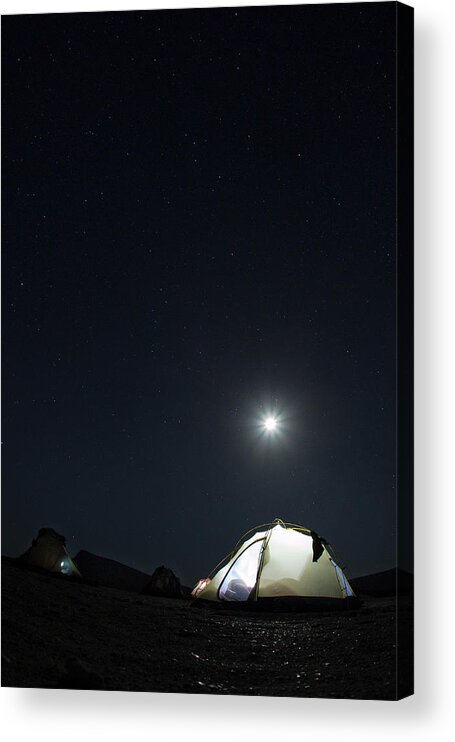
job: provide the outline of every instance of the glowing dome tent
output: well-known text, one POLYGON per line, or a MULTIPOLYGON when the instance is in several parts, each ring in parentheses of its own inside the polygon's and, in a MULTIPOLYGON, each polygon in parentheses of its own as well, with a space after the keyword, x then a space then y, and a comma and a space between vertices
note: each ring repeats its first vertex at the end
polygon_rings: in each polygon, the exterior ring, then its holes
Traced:
POLYGON ((330 545, 311 530, 276 519, 272 522, 255 528, 245 534, 233 550, 212 572, 208 577, 198 582, 192 593, 193 597, 207 600, 236 603, 261 601, 268 602, 278 599, 293 599, 302 604, 327 603, 345 605, 356 597, 341 568, 337 563, 330 545))
POLYGON ((59 534, 53 528, 42 528, 30 547, 18 560, 22 564, 32 567, 37 567, 48 571, 61 573, 70 576, 81 576, 79 571, 70 556, 65 545, 66 541, 65 537, 59 534))

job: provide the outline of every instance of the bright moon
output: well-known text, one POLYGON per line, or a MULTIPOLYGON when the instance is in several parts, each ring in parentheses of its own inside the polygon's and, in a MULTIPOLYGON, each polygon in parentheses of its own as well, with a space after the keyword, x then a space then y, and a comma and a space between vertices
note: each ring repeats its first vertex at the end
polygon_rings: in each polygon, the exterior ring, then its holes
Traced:
POLYGON ((264 422, 264 426, 267 431, 271 432, 275 430, 277 426, 277 422, 276 418, 272 417, 268 417, 264 422))

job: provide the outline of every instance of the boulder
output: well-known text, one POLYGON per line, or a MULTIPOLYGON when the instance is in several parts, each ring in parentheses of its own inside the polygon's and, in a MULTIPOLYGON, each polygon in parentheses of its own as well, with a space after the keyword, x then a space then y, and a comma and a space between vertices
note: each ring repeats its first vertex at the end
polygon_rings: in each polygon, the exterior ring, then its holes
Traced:
POLYGON ((156 568, 150 580, 141 591, 144 594, 164 597, 179 598, 183 598, 183 590, 179 579, 170 568, 168 568, 163 565, 156 568))

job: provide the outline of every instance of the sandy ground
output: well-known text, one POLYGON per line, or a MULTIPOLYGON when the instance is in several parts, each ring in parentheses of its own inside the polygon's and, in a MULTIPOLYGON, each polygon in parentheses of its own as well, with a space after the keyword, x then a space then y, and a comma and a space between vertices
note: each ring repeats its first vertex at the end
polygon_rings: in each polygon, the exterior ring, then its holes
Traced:
MULTIPOLYGON (((68 581, 64 578, 26 571, 2 559, 2 685, 23 687, 80 688, 133 691, 375 699, 396 699, 396 676, 397 612, 394 598, 364 599, 361 607, 354 611, 298 613, 231 612, 221 607, 203 607, 195 601, 164 599, 68 581)), ((400 613, 400 637, 411 646, 412 615, 411 604, 407 598, 400 613)), ((411 667, 407 660, 401 667, 401 672, 410 675, 411 667)))

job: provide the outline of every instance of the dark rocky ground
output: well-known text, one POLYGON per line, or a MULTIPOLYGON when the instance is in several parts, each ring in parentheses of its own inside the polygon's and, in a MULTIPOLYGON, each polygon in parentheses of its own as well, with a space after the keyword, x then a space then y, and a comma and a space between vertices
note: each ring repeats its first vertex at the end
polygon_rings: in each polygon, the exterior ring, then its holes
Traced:
MULTIPOLYGON (((292 613, 232 612, 220 606, 206 607, 192 601, 151 597, 69 580, 63 577, 28 571, 5 559, 2 563, 2 686, 53 688, 82 688, 133 691, 375 699, 396 699, 396 675, 397 616, 395 599, 391 597, 364 598, 360 608, 351 611, 292 613)), ((399 633, 405 657, 412 644, 412 598, 402 598, 399 633)), ((401 666, 401 674, 408 677, 412 672, 409 658, 401 666)))

